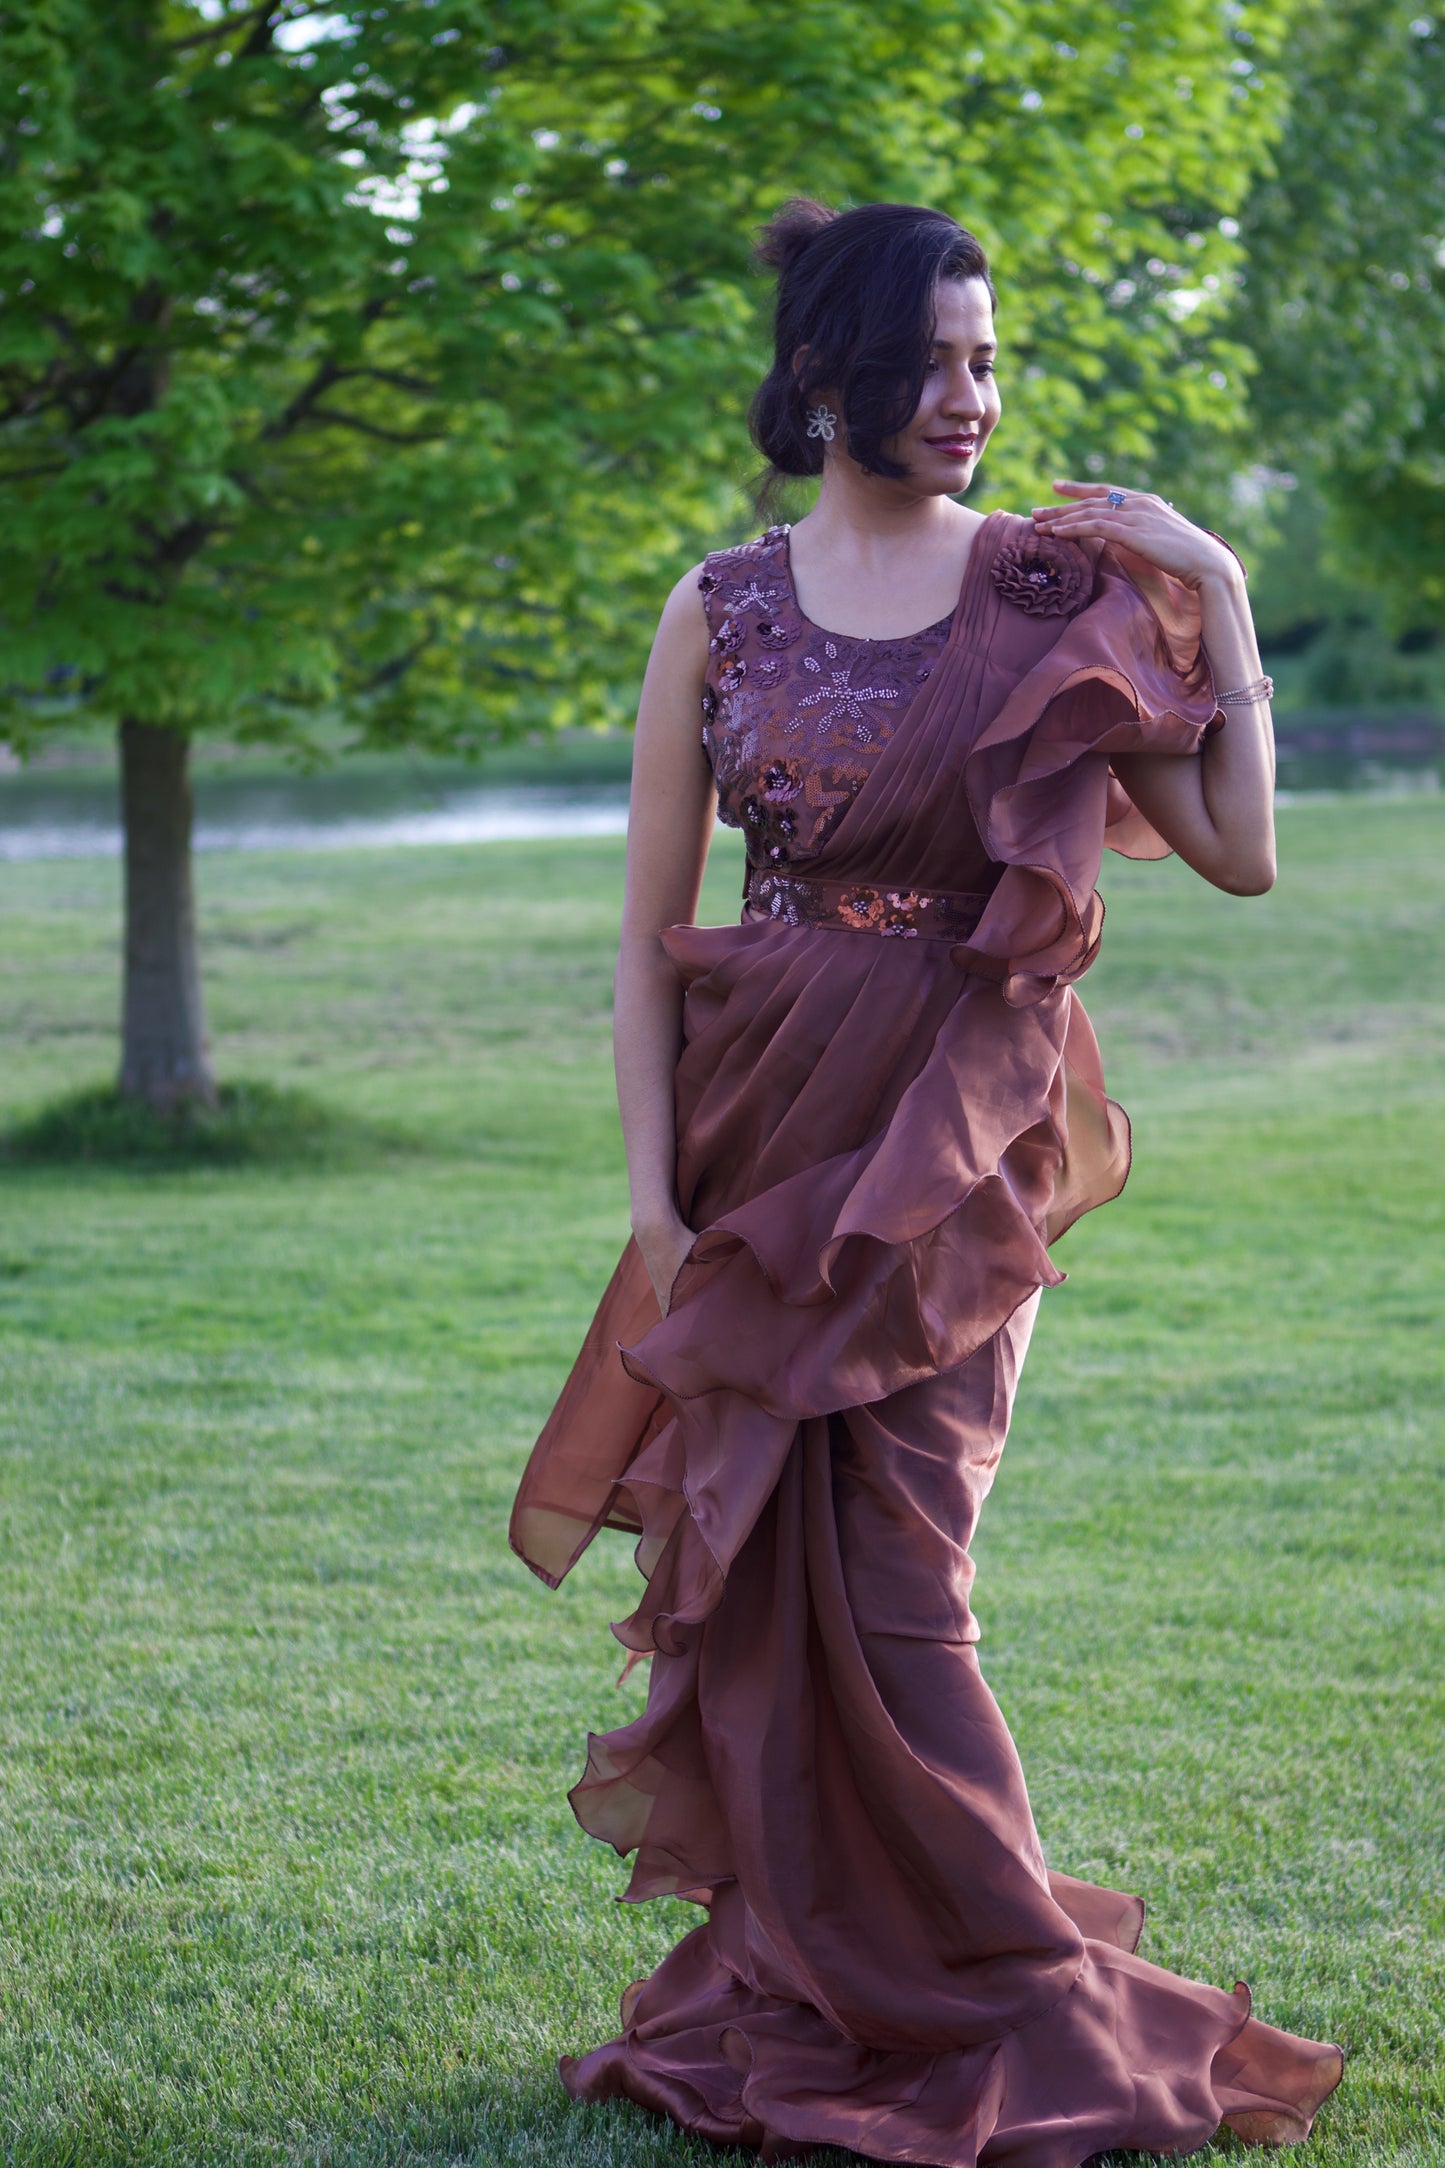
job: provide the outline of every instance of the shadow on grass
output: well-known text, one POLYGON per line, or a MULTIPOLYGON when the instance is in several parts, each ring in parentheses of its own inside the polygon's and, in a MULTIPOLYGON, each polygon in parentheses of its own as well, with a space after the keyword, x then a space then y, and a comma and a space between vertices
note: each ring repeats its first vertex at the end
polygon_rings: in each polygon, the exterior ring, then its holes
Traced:
POLYGON ((0 1167, 90 1165, 146 1171, 199 1167, 347 1167, 425 1150, 424 1140, 402 1129, 369 1122, 295 1089, 244 1081, 223 1085, 214 1108, 186 1101, 166 1115, 103 1084, 66 1095, 0 1132, 0 1167))

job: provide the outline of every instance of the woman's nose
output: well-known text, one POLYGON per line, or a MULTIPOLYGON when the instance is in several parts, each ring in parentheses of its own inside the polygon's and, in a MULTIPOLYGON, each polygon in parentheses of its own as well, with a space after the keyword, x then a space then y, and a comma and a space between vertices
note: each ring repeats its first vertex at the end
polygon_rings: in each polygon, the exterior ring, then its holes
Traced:
POLYGON ((949 385, 945 408, 946 413, 961 419, 977 420, 982 418, 987 408, 982 389, 970 371, 965 371, 949 385))

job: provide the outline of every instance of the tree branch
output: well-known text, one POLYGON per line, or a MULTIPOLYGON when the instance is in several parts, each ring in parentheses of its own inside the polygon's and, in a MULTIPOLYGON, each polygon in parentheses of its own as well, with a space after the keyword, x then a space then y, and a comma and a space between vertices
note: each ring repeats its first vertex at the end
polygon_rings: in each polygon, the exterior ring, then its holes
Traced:
POLYGON ((332 381, 337 382, 355 379, 369 379, 385 383, 419 397, 434 397, 438 395, 438 386, 396 370, 369 366, 357 366, 335 370, 332 381))
POLYGON ((90 366, 94 366, 90 350, 64 314, 58 310, 50 310, 43 313, 41 320, 52 328, 62 340, 90 366))
POLYGON ((382 441, 400 445, 411 445, 443 441, 446 433, 442 431, 407 432, 392 430, 345 411, 312 405, 300 419, 310 426, 332 424, 349 428, 382 441))
POLYGON ((274 512, 280 509, 275 499, 245 470, 233 467, 227 469, 227 476, 244 496, 263 510, 274 512))
POLYGON ((378 668, 365 683, 363 692, 374 692, 396 683, 405 675, 435 638, 436 626, 430 624, 411 647, 378 668))
POLYGON ((157 551, 157 561, 172 570, 179 570, 197 554, 221 524, 217 520, 194 517, 186 521, 161 543, 157 551))
POLYGON ((255 57, 261 57, 271 51, 274 26, 273 17, 276 11, 269 3, 258 10, 259 18, 249 37, 239 49, 237 57, 242 60, 255 57))
POLYGON ((338 365, 329 356, 319 367, 310 382, 293 399, 281 415, 267 425, 262 433, 265 440, 273 441, 288 434, 297 427, 317 399, 336 381, 339 374, 338 365))
POLYGON ((262 4, 218 21, 208 28, 168 42, 167 50, 176 53, 219 40, 255 21, 257 17, 270 16, 274 0, 262 0, 262 4))
MULTIPOLYGON (((364 374, 383 375, 382 371, 368 371, 360 365, 345 370, 333 357, 328 356, 317 368, 311 380, 293 399, 283 412, 261 432, 264 440, 273 441, 288 434, 300 424, 312 410, 316 401, 331 385, 346 378, 364 374)), ((380 295, 367 300, 360 313, 363 327, 368 328, 380 319, 390 305, 390 296, 380 295)))

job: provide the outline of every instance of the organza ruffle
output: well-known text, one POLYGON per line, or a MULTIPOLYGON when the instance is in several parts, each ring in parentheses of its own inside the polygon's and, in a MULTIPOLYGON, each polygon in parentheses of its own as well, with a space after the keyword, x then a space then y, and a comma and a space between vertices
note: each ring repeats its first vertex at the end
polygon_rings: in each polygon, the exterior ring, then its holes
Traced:
POLYGON ((1131 803, 1109 766, 1111 756, 1141 752, 1183 756, 1197 754, 1208 731, 1223 722, 1200 637, 1200 607, 1194 592, 1121 548, 1090 546, 1096 554, 1094 598, 1014 685, 968 750, 963 767, 970 806, 989 854, 1003 869, 982 922, 955 954, 959 963, 999 980, 1010 1003, 1025 1004, 1082 975, 1097 955, 1105 912, 1097 889, 1104 846, 1137 858, 1166 857, 1169 848, 1131 803))
MULTIPOLYGON (((756 2148, 765 2162, 808 2158, 816 2146, 836 2145, 868 2159, 932 2164, 932 2168, 1076 2168, 1096 2152, 1118 2148, 1179 2155, 1200 2149, 1223 2125, 1253 2143, 1301 2143, 1342 2072, 1341 2052, 1255 2020, 1244 1984, 1229 1992, 1181 1979, 1134 1955, 1130 1942, 1090 1938, 1076 1981, 1041 2017, 989 2044, 931 2054, 882 2051, 841 2038, 815 2011, 758 1993, 717 1954, 719 1906, 712 1925, 685 1937, 649 1980, 634 1984, 623 1997, 623 2030, 617 2038, 560 2066, 567 2090, 581 2100, 628 2098, 715 2142, 756 2148)), ((1055 1896, 1067 1906, 1068 1879, 1059 1877, 1055 1896)))
POLYGON ((689 1040, 678 1069, 679 1195, 698 1232, 661 1317, 635 1244, 629 1244, 519 1498, 513 1541, 553 1580, 603 1523, 639 1532, 638 1563, 648 1582, 639 1609, 613 1629, 631 1650, 680 1647, 680 1633, 705 1619, 804 1418, 874 1401, 961 1364, 1035 1291, 1063 1279, 1047 1247, 1080 1213, 1118 1192, 1128 1169, 1128 1122, 1104 1092, 1097 1046, 1082 1007, 1067 987, 1025 1009, 1010 1008, 997 987, 961 973, 944 942, 888 943, 876 938, 758 925, 733 928, 669 927, 663 941, 687 988, 689 1040), (860 1016, 868 1016, 866 1057, 859 1060, 860 1016))

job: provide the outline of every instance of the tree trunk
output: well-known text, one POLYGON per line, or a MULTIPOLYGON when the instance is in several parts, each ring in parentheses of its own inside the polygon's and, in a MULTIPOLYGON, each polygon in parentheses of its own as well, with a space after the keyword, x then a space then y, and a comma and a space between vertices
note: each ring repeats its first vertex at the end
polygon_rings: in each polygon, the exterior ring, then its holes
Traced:
POLYGON ((125 933, 121 1091, 166 1112, 184 1098, 215 1104, 216 1092, 205 1033, 191 863, 192 802, 188 739, 181 733, 128 718, 120 724, 121 807, 125 844, 125 933))

